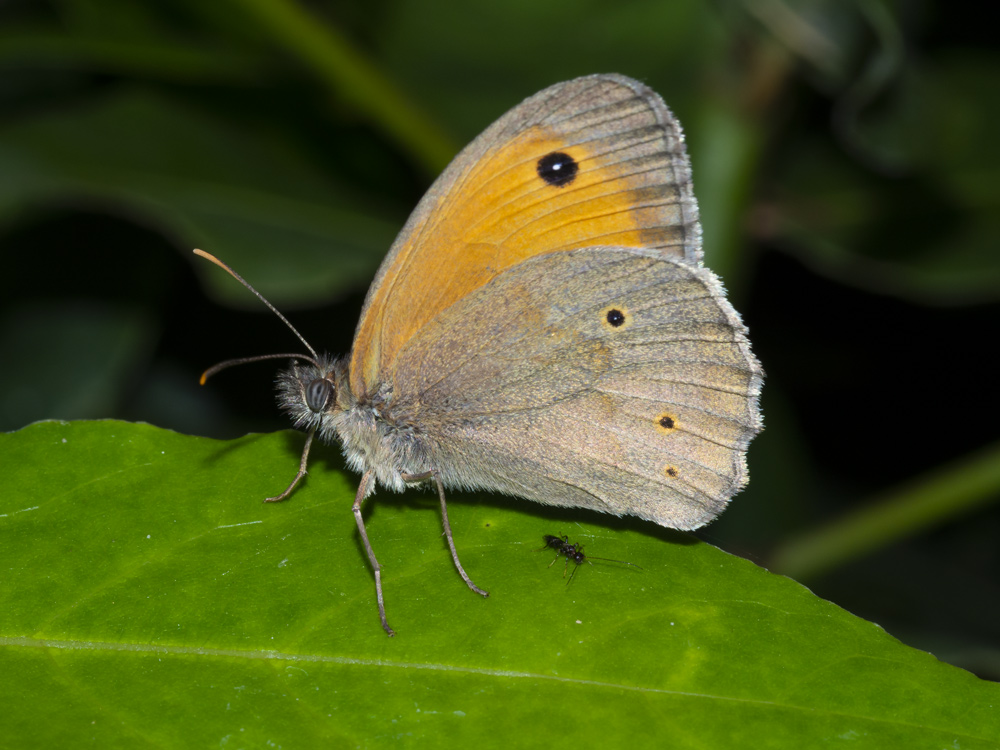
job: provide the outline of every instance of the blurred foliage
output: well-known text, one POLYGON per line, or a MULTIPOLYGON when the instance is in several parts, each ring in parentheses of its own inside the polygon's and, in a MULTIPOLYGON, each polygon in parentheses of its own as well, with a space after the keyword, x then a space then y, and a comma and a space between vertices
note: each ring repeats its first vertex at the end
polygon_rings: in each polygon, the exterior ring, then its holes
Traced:
POLYGON ((549 2, 222 0, 134 3, 123 0, 10 0, 0 5, 0 347, 0 429, 12 430, 40 418, 118 417, 220 438, 285 426, 273 405, 268 365, 223 375, 199 390, 197 374, 220 358, 288 350, 291 335, 243 289, 189 251, 198 245, 222 257, 279 306, 317 347, 347 352, 364 292, 395 232, 449 155, 519 100, 556 81, 608 70, 640 78, 661 93, 685 126, 705 228, 706 262, 724 277, 767 372, 763 402, 768 430, 750 448, 751 485, 703 537, 763 564, 796 558, 814 591, 883 626, 905 641, 992 679, 1000 678, 1000 577, 998 487, 974 457, 996 439, 1000 408, 989 357, 1000 321, 1000 148, 993 136, 1000 113, 1000 60, 991 28, 960 3, 812 0, 549 2), (866 543, 816 546, 827 558, 801 561, 801 543, 830 521, 866 543), (925 478, 946 480, 941 495, 908 491, 925 478), (893 505, 889 529, 880 498, 893 505))

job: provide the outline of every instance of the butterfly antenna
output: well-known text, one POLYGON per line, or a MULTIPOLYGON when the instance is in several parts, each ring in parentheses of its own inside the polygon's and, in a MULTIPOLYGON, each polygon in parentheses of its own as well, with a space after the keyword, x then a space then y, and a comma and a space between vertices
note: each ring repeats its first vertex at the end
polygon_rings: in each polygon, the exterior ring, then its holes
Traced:
MULTIPOLYGON (((317 353, 286 317, 248 282, 226 264, 211 254, 199 249, 193 249, 195 254, 212 262, 226 271, 265 304, 296 336, 310 352, 315 363, 319 358, 317 353)), ((232 360, 227 363, 219 363, 229 365, 269 358, 287 357, 289 355, 266 355, 265 357, 251 358, 240 360, 232 360)), ((202 383, 211 374, 222 367, 216 366, 202 375, 202 383)))
POLYGON ((308 356, 297 353, 288 353, 286 354, 272 354, 232 359, 221 362, 204 371, 200 377, 200 385, 204 385, 208 379, 220 371, 238 365, 266 360, 277 359, 301 359, 309 362, 317 368, 321 370, 322 368, 318 361, 308 356))

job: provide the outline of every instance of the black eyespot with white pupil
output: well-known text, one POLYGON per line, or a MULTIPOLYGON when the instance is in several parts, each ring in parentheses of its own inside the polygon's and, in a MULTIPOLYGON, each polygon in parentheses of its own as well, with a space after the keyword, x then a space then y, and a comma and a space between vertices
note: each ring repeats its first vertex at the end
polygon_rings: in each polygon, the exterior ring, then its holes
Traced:
POLYGON ((328 380, 322 378, 318 378, 311 381, 307 387, 305 393, 305 399, 307 405, 311 411, 318 413, 324 410, 332 392, 333 388, 332 383, 328 380))
POLYGON ((571 183, 575 178, 579 170, 577 162, 568 154, 561 152, 553 152, 539 159, 536 166, 538 174, 547 184, 557 187, 563 187, 571 183))
POLYGON ((616 309, 612 309, 607 312, 606 319, 609 325, 616 328, 621 326, 626 320, 624 313, 620 310, 616 309))

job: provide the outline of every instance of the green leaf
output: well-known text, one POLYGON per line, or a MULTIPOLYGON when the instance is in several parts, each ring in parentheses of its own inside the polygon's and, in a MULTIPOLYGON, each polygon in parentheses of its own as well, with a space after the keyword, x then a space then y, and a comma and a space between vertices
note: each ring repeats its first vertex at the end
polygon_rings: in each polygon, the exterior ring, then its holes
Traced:
POLYGON ((993 443, 974 454, 910 480, 903 486, 861 504, 859 508, 820 528, 801 534, 778 548, 772 558, 774 567, 784 573, 803 579, 813 579, 839 566, 891 544, 901 538, 944 525, 948 521, 983 505, 1000 500, 1000 443, 993 443))
POLYGON ((781 245, 815 269, 851 285, 933 304, 965 304, 995 301, 1000 284, 1000 255, 995 251, 999 226, 997 179, 1000 172, 1000 152, 991 136, 1000 120, 1000 107, 992 93, 1000 66, 990 58, 945 54, 935 68, 907 72, 890 107, 869 119, 862 151, 883 153, 885 163, 897 165, 880 175, 862 160, 846 158, 842 146, 815 134, 793 137, 784 148, 783 169, 775 180, 775 235, 782 238, 781 245))
POLYGON ((1000 748, 1000 688, 901 644, 878 628, 814 596, 798 584, 683 535, 643 523, 547 508, 510 498, 454 496, 449 508, 457 545, 469 575, 492 593, 486 601, 467 590, 452 567, 432 494, 378 495, 366 508, 367 528, 384 570, 388 616, 399 635, 389 640, 378 624, 372 580, 350 510, 357 478, 343 471, 336 450, 321 450, 304 485, 284 504, 262 504, 260 499, 283 488, 294 470, 302 436, 289 432, 224 442, 181 435, 140 424, 105 422, 42 422, 0 437, 0 566, 5 572, 0 603, 0 727, 9 746, 190 747, 327 747, 380 745, 417 738, 440 747, 541 745, 553 736, 566 746, 758 747, 979 748, 1000 748), (564 533, 594 556, 629 560, 643 570, 594 561, 567 585, 550 551, 538 551, 545 533, 564 533))
POLYGON ((120 392, 126 388, 129 373, 146 353, 144 343, 155 337, 155 326, 142 311, 128 306, 62 299, 12 305, 0 310, 0 348, 8 362, 31 363, 29 367, 0 367, 0 429, 19 427, 41 415, 59 414, 68 418, 96 417, 113 410, 120 392), (72 362, 72 377, 67 378, 66 362, 72 362))
POLYGON ((377 66, 353 47, 347 39, 332 26, 311 15, 298 3, 291 0, 237 0, 240 12, 256 19, 262 28, 287 48, 288 53, 299 58, 336 94, 379 125, 385 132, 416 157, 429 174, 435 175, 445 167, 459 148, 398 89, 389 81, 377 66))
MULTIPOLYGON (((227 125, 165 97, 133 89, 72 112, 37 117, 0 129, 0 219, 38 203, 71 199, 155 223, 190 247, 201 246, 234 266, 276 304, 324 301, 339 292, 368 283, 401 223, 400 218, 374 207, 377 201, 357 197, 357 192, 340 185, 285 139, 245 125, 227 125)), ((192 256, 207 285, 218 295, 245 307, 259 305, 246 291, 192 256)))

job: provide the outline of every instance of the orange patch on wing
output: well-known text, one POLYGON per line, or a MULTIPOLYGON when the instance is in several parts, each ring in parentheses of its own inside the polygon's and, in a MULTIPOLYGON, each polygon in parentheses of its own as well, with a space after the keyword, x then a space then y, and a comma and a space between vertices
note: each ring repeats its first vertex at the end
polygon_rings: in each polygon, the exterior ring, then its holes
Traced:
POLYGON ((462 165, 444 194, 434 195, 433 189, 397 242, 400 248, 394 262, 376 282, 377 290, 357 328, 349 381, 356 396, 370 395, 392 368, 399 351, 416 332, 441 311, 483 285, 508 268, 538 254, 598 245, 649 246, 650 231, 663 235, 680 223, 675 185, 651 184, 651 174, 638 159, 621 161, 613 151, 602 153, 586 143, 568 146, 536 126, 503 146, 489 149, 478 162, 462 165), (569 155, 580 169, 568 185, 551 185, 538 175, 538 160, 554 151, 569 155))

